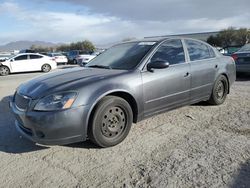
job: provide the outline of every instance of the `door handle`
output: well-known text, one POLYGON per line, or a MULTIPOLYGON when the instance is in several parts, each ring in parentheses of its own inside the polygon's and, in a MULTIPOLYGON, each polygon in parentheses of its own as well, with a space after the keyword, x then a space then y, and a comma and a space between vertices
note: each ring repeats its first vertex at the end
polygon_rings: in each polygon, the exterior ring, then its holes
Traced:
POLYGON ((215 65, 215 68, 218 68, 218 65, 215 65))
POLYGON ((188 77, 190 74, 188 71, 184 76, 184 77, 188 77))

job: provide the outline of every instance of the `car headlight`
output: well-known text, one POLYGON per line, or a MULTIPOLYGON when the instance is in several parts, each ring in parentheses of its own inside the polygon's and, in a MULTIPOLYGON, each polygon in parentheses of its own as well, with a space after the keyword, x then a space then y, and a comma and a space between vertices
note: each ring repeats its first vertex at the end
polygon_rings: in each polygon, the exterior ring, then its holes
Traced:
POLYGON ((77 93, 73 92, 64 92, 66 93, 62 93, 54 94, 50 95, 39 100, 37 104, 35 105, 34 110, 41 111, 50 111, 66 109, 71 108, 71 107, 75 100, 77 95, 77 93))

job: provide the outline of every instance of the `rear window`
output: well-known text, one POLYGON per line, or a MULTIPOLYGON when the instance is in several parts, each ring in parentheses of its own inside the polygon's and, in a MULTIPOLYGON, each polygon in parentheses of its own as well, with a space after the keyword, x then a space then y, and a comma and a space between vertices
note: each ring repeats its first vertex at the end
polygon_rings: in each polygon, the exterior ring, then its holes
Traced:
POLYGON ((250 52, 250 44, 247 44, 245 45, 241 48, 240 48, 238 52, 250 52))

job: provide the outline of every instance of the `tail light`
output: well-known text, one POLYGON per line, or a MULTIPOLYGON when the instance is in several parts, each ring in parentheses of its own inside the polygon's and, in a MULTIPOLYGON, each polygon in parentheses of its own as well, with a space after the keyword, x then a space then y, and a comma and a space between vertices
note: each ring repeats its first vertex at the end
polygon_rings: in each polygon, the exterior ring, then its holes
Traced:
POLYGON ((238 55, 236 54, 232 54, 232 56, 231 56, 234 60, 235 62, 238 58, 238 55))

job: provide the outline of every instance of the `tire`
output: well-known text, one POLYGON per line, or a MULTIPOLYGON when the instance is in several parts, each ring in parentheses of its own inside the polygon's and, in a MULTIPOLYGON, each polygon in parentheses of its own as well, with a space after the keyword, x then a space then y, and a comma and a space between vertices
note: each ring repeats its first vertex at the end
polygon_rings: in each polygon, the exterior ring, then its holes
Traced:
POLYGON ((51 70, 51 66, 48 64, 44 64, 41 69, 43 73, 44 71, 45 73, 50 71, 51 70))
POLYGON ((6 66, 0 66, 0 76, 5 76, 9 75, 10 71, 10 69, 6 66))
POLYGON ((211 96, 208 102, 213 105, 218 105, 223 104, 226 99, 229 89, 229 84, 227 79, 224 75, 220 75, 222 76, 219 76, 215 82, 212 92, 211 96))
POLYGON ((94 110, 94 114, 91 117, 89 126, 88 135, 91 141, 97 145, 101 147, 110 147, 116 145, 120 143, 125 139, 129 132, 132 124, 133 116, 132 110, 128 102, 120 97, 112 96, 106 96, 98 103, 94 110))
POLYGON ((77 60, 75 58, 73 61, 73 64, 77 64, 77 60))

